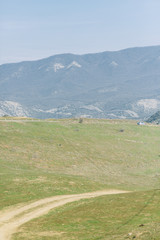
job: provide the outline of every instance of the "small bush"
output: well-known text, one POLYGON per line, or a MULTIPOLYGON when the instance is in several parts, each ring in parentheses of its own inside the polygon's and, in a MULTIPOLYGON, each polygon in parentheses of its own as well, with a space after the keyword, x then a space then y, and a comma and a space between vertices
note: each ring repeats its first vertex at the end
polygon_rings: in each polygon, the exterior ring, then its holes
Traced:
POLYGON ((120 129, 119 132, 124 132, 124 129, 120 129))
POLYGON ((83 119, 81 118, 79 118, 79 123, 83 123, 83 119))

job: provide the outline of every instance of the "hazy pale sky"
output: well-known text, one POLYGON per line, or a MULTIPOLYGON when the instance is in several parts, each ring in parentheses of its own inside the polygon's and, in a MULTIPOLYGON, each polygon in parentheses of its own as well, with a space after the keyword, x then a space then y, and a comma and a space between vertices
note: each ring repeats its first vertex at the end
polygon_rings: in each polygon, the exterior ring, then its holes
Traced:
POLYGON ((97 52, 117 50, 130 47, 160 45, 160 0, 0 0, 0 64, 10 62, 16 62, 26 60, 38 59, 61 53, 75 53, 80 54, 92 52, 97 52))

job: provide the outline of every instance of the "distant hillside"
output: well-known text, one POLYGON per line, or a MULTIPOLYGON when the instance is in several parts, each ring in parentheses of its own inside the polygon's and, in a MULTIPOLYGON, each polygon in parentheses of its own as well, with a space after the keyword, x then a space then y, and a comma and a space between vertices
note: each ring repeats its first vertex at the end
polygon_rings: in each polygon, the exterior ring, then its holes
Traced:
POLYGON ((157 112, 150 117, 147 121, 149 123, 153 123, 160 124, 160 111, 157 112))
POLYGON ((119 51, 80 55, 68 54, 55 55, 48 58, 36 61, 32 61, 10 64, 5 64, 0 66, 0 116, 7 115, 36 117, 41 118, 69 118, 82 116, 92 118, 121 118, 146 119, 160 108, 160 45, 153 47, 146 47, 127 49, 119 51))

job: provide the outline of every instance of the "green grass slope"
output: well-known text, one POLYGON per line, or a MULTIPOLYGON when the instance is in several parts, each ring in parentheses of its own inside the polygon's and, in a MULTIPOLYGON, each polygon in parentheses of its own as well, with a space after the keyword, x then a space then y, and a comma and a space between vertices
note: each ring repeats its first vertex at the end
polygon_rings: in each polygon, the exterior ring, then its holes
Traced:
POLYGON ((15 118, 13 121, 0 121, 0 195, 0 208, 23 202, 55 195, 60 194, 76 193, 92 191, 100 189, 115 188, 133 190, 145 190, 159 187, 160 179, 160 159, 159 142, 160 128, 157 126, 137 126, 135 121, 117 120, 101 120, 85 119, 82 123, 78 123, 78 119, 64 120, 54 120, 42 121, 22 120, 17 123, 15 118))

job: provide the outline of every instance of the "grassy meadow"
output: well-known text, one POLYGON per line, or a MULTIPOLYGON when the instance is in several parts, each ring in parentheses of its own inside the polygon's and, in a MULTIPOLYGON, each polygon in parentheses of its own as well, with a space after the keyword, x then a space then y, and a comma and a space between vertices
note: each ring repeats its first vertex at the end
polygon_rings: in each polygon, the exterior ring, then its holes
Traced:
POLYGON ((55 120, 35 121, 31 119, 21 119, 17 122, 15 117, 12 121, 6 120, 0 122, 0 209, 16 204, 44 198, 49 196, 65 194, 79 193, 113 188, 118 189, 136 191, 128 194, 99 197, 94 199, 80 201, 75 203, 68 204, 51 212, 47 215, 35 221, 32 221, 22 227, 22 232, 15 235, 15 239, 53 239, 53 234, 55 239, 81 239, 85 240, 96 239, 132 239, 135 237, 138 239, 160 239, 159 230, 160 216, 158 212, 159 205, 160 192, 153 189, 159 189, 160 181, 160 127, 151 125, 137 126, 136 121, 122 120, 108 120, 86 119, 81 123, 77 119, 55 120), (43 234, 33 234, 34 230, 35 231, 43 234), (51 234, 44 234, 51 230, 51 234), (140 223, 145 225, 139 228, 140 223), (56 232, 52 234, 52 228, 56 232))

